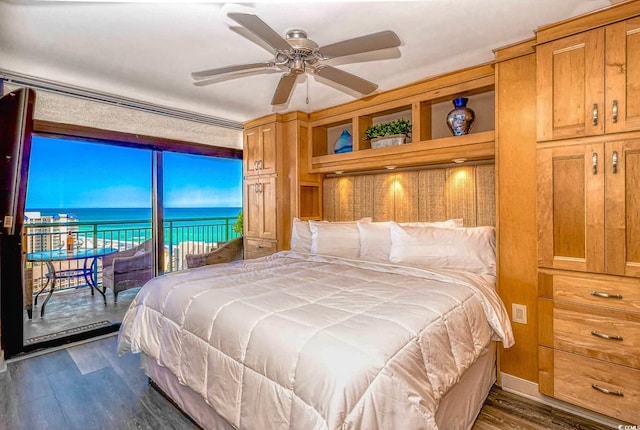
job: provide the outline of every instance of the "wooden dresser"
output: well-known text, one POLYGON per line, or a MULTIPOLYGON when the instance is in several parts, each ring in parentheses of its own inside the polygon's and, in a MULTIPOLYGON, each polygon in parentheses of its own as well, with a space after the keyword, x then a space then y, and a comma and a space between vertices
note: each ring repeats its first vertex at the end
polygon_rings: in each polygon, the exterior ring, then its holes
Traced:
POLYGON ((633 424, 640 423, 640 2, 627 2, 595 13, 539 29, 537 53, 537 156, 538 196, 537 200, 539 291, 538 317, 539 327, 539 386, 542 393, 633 424))

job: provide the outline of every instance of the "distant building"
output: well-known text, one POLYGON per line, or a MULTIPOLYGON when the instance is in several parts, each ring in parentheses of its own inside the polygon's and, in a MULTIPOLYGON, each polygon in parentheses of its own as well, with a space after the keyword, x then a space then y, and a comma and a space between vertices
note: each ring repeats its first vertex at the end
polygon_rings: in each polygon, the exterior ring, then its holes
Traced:
POLYGON ((77 232, 78 227, 65 225, 55 226, 57 225, 42 227, 30 227, 29 224, 50 224, 57 223, 64 224, 78 220, 73 215, 67 214, 61 214, 42 216, 40 212, 25 212, 24 217, 27 236, 27 252, 29 253, 57 249, 65 246, 66 241, 66 237, 69 231, 77 232))

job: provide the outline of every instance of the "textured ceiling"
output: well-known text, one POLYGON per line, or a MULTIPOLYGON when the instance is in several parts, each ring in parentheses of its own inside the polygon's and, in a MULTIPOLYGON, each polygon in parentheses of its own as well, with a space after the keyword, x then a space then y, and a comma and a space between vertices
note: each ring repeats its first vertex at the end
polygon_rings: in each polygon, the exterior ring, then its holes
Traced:
POLYGON ((294 28, 304 29, 319 46, 387 29, 395 31, 403 44, 396 48, 332 60, 328 63, 376 83, 382 92, 432 76, 493 60, 492 50, 533 36, 537 27, 611 5, 609 0, 438 0, 395 2, 260 2, 236 4, 213 2, 140 2, 12 1, 0 0, 0 69, 160 105, 237 121, 243 121, 271 113, 295 110, 310 111, 354 100, 354 96, 308 75, 298 81, 288 105, 273 107, 269 104, 281 73, 249 74, 239 78, 222 80, 208 86, 195 86, 190 76, 191 71, 269 60, 273 57, 225 14, 231 10, 256 14, 281 35, 294 28))

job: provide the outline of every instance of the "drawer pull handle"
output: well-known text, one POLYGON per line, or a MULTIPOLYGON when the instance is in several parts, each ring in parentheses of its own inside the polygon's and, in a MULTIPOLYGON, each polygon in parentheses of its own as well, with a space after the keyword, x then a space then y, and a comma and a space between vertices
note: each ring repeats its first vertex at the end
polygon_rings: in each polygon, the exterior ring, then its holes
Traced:
POLYGON ((618 119, 618 102, 617 100, 613 100, 612 105, 612 121, 613 123, 617 123, 618 119))
POLYGON ((599 117, 598 112, 598 104, 593 104, 592 109, 592 124, 593 126, 597 126, 599 117))
POLYGON ((265 248, 264 246, 260 245, 256 245, 256 247, 255 245, 256 249, 261 249, 265 248))
POLYGON ((595 330, 591 331, 592 335, 603 339, 621 341, 623 340, 622 336, 612 335, 608 335, 595 330))
POLYGON ((595 152, 593 152, 592 155, 592 171, 593 175, 597 175, 598 169, 598 154, 595 152))
POLYGON ((612 173, 615 174, 618 172, 618 155, 617 151, 613 151, 612 156, 612 173))
POLYGON ((592 388, 602 393, 622 397, 624 396, 623 392, 619 391, 612 391, 602 387, 596 384, 592 384, 592 388))
POLYGON ((603 292, 599 292, 594 290, 589 293, 593 296, 604 298, 621 299, 624 297, 620 294, 611 294, 603 292))

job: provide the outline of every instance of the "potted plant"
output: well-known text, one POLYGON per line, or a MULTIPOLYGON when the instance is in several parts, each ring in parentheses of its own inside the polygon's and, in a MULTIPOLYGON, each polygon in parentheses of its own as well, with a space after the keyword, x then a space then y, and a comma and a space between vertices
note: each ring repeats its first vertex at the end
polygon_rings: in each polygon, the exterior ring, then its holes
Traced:
POLYGON ((367 128, 365 132, 366 138, 371 140, 371 148, 377 148, 405 143, 406 138, 410 136, 411 130, 411 124, 409 120, 403 118, 399 118, 393 121, 373 125, 367 128))
POLYGON ((233 231, 237 234, 242 235, 243 231, 243 212, 242 210, 238 213, 236 221, 232 224, 232 227, 233 231))

